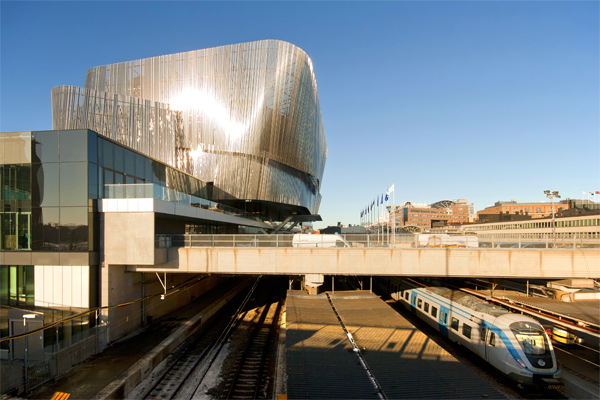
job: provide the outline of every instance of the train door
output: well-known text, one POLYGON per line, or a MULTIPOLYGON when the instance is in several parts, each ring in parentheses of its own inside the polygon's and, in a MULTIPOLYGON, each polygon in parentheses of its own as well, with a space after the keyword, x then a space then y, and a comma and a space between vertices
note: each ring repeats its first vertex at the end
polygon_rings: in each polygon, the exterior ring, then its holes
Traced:
POLYGON ((496 347, 497 336, 492 330, 488 330, 487 333, 487 337, 485 341, 485 359, 488 360, 491 354, 493 348, 496 347))
POLYGON ((443 306, 440 307, 439 318, 439 331, 446 336, 448 336, 448 319, 449 309, 443 306))
POLYGON ((488 345, 487 341, 488 337, 488 331, 487 327, 483 326, 482 326, 480 330, 480 339, 483 343, 483 354, 480 355, 486 360, 488 359, 488 345))
POLYGON ((416 313, 417 309, 416 310, 417 296, 414 292, 411 292, 411 300, 410 298, 411 310, 412 312, 416 313))

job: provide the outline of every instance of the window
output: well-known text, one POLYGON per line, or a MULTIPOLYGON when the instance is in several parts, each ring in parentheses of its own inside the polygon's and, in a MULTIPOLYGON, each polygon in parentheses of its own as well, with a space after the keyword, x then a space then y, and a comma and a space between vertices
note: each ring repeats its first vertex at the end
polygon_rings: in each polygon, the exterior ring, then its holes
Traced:
POLYGON ((471 326, 466 324, 463 324, 462 332, 464 336, 470 339, 471 337, 471 326))
POLYGON ((458 319, 453 317, 451 323, 451 328, 457 331, 458 331, 459 326, 459 322, 458 319))
POLYGON ((34 266, 30 265, 1 265, 0 270, 0 299, 2 305, 16 306, 25 305, 34 305, 34 266))
POLYGON ((418 308, 422 308, 422 300, 420 299, 418 299, 417 304, 418 308))
POLYGON ((485 341, 487 332, 487 329, 483 327, 482 326, 480 336, 481 340, 485 341))
POLYGON ((434 318, 437 318, 437 311, 438 311, 436 307, 432 307, 431 314, 434 318))
POLYGON ((429 304, 426 302, 425 301, 424 308, 424 312, 428 313, 429 311, 429 304))
POLYGON ((490 346, 495 347, 495 336, 494 332, 492 332, 490 333, 489 344, 490 346))
POLYGON ((408 302, 409 298, 409 292, 405 292, 405 298, 408 302))

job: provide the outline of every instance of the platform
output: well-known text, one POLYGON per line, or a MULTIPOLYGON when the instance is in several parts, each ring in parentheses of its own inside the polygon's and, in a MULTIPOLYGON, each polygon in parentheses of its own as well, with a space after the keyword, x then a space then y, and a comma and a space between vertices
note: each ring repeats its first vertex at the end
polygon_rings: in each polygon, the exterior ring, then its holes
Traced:
MULTIPOLYGON (((375 295, 364 291, 329 293, 334 306, 359 347, 370 369, 388 398, 506 398, 503 394, 490 383, 465 366, 421 332, 375 295), (468 390, 464 385, 468 381, 468 390)), ((377 391, 355 353, 325 294, 309 296, 299 291, 288 291, 286 310, 286 352, 287 394, 289 399, 340 398, 379 398, 377 391)))

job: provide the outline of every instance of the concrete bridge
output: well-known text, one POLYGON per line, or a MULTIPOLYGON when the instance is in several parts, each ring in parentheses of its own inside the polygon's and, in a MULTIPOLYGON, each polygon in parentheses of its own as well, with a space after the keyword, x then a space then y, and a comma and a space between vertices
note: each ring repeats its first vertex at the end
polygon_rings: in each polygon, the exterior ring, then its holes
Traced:
POLYGON ((160 248, 154 249, 154 259, 151 266, 133 262, 119 263, 112 260, 114 264, 128 264, 127 270, 141 272, 223 274, 334 275, 413 276, 437 277, 526 278, 560 279, 575 278, 600 278, 600 250, 586 249, 451 249, 429 248, 335 248, 327 249, 277 248, 160 248))

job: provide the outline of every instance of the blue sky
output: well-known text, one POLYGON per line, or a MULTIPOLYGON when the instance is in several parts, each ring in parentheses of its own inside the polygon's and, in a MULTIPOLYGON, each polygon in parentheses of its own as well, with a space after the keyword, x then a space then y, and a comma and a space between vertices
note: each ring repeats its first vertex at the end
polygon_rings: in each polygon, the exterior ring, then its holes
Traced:
POLYGON ((222 45, 264 39, 282 39, 303 48, 313 60, 329 152, 322 187, 321 213, 324 222, 315 225, 358 224, 360 211, 394 182, 396 204, 409 201, 429 203, 445 199, 468 199, 478 211, 499 200, 544 201, 543 189, 558 190, 563 197, 582 198, 584 192, 600 190, 599 1, 539 1, 257 2, 1 2, 0 131, 37 130, 51 129, 50 90, 60 84, 83 86, 86 71, 93 66, 222 45))

